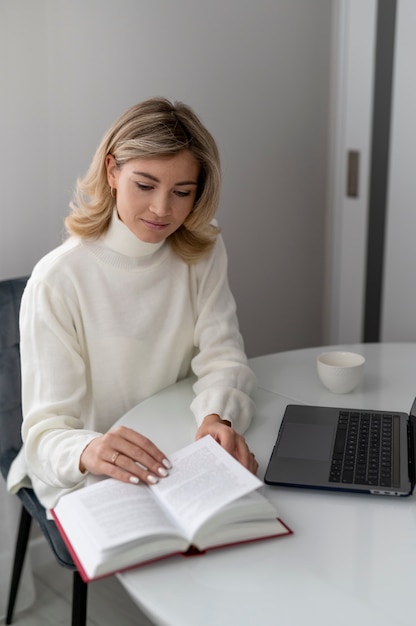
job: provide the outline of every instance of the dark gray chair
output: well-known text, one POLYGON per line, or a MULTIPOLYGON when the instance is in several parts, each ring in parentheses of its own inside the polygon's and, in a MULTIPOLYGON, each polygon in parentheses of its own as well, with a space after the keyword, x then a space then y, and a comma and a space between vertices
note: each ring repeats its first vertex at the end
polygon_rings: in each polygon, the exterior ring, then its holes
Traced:
MULTIPOLYGON (((22 445, 21 432, 22 416, 19 335, 19 325, 18 321, 21 297, 28 277, 0 281, 0 468, 2 476, 6 479, 12 462, 22 445)), ((83 582, 54 522, 46 518, 46 511, 37 498, 33 490, 29 488, 21 488, 17 494, 22 504, 20 523, 17 536, 6 618, 5 624, 12 624, 14 608, 29 537, 32 519, 37 523, 60 565, 73 571, 72 622, 72 626, 85 626, 87 607, 87 584, 83 582)))

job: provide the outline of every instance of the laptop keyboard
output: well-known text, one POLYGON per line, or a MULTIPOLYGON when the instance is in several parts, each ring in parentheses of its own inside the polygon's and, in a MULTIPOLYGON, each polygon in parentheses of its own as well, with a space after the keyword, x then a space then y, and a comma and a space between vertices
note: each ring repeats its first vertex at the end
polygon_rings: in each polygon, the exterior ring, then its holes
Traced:
POLYGON ((345 410, 340 411, 329 478, 329 482, 348 483, 363 485, 389 487, 398 487, 400 482, 399 448, 400 442, 400 420, 397 415, 345 410))

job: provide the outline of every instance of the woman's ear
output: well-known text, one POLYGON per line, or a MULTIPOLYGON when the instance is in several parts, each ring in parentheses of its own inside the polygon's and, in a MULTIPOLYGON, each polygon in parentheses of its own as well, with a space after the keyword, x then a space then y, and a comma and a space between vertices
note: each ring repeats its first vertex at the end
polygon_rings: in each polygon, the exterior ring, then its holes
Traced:
POLYGON ((107 174, 107 179, 111 188, 116 187, 116 183, 117 177, 116 179, 117 166, 116 161, 113 155, 107 154, 105 159, 105 163, 107 174))

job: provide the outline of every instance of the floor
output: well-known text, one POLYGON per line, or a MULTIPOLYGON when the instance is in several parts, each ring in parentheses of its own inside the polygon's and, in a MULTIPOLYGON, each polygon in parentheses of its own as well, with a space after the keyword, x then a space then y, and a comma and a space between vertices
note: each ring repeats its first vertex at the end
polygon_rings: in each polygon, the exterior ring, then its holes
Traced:
MULTIPOLYGON (((34 605, 27 610, 15 615, 13 622, 16 626, 71 626, 72 573, 53 562, 35 570, 36 601, 34 605)), ((154 626, 152 622, 147 618, 133 602, 114 576, 89 584, 88 596, 87 621, 87 626, 154 626)))

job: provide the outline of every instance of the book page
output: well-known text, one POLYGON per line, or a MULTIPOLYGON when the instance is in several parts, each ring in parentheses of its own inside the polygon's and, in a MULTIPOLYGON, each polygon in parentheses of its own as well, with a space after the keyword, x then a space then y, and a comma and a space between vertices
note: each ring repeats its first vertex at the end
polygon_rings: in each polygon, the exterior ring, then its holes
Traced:
POLYGON ((208 519, 226 505, 261 486, 262 482, 225 451, 211 436, 207 436, 169 456, 173 466, 168 477, 150 488, 182 527, 184 532, 190 541, 198 528, 208 519))
POLYGON ((86 534, 92 543, 99 545, 101 553, 105 551, 141 538, 147 538, 156 534, 179 534, 178 529, 160 507, 147 486, 126 484, 114 479, 105 479, 87 488, 72 493, 62 498, 55 509, 58 518, 63 518, 66 532, 77 544, 77 537, 72 537, 72 530, 77 536, 81 532, 86 534), (82 527, 78 520, 82 519, 82 527))

